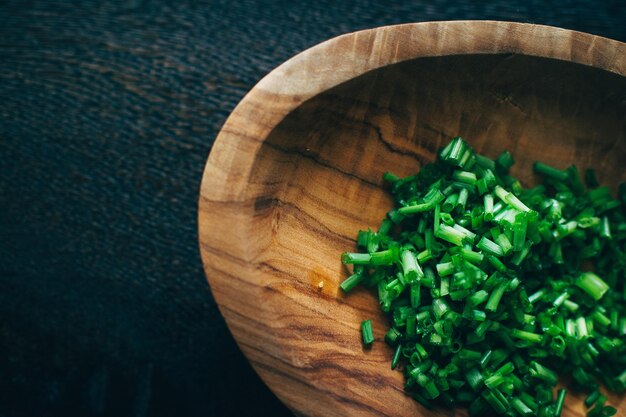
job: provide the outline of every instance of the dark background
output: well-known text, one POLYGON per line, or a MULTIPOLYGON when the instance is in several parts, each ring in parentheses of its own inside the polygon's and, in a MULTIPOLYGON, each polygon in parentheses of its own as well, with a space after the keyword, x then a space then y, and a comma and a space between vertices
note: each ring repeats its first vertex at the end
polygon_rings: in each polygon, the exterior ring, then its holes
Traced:
POLYGON ((232 108, 262 76, 297 52, 343 32, 402 22, 455 19, 498 19, 547 24, 584 31, 626 41, 626 1, 412 1, 385 5, 381 2, 307 1, 172 1, 64 2, 0 1, 0 416, 286 416, 290 414, 261 382, 237 348, 216 307, 201 269, 196 234, 197 197, 203 166, 217 132, 232 108))

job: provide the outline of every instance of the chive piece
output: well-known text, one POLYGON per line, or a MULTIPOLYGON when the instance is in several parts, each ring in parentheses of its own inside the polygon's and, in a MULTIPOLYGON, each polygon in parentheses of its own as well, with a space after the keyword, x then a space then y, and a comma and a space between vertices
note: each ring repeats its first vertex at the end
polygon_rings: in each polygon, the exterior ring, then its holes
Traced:
POLYGON ((420 305, 421 301, 421 285, 418 281, 417 283, 412 283, 410 289, 410 303, 412 307, 416 308, 420 305))
POLYGON ((492 255, 487 256, 487 258, 489 262, 497 271, 502 272, 506 272, 507 268, 498 258, 492 255))
POLYGON ((456 208, 457 211, 461 212, 461 213, 465 211, 466 204, 469 197, 469 193, 467 189, 464 188, 460 190, 458 197, 456 208))
POLYGON ((388 331, 385 336, 385 340, 390 346, 396 345, 397 342, 401 339, 402 335, 398 330, 392 327, 388 331))
POLYGON ((505 234, 500 234, 496 239, 497 244, 501 249, 504 255, 506 255, 510 253, 513 248, 513 246, 510 241, 505 234))
POLYGON ((557 380, 557 376, 555 372, 544 366, 535 361, 531 361, 529 364, 529 369, 530 375, 551 384, 552 385, 556 384, 557 380))
POLYGON ((402 268, 406 282, 413 282, 423 277, 424 275, 423 271, 419 264, 416 256, 414 252, 406 249, 401 252, 400 257, 402 268))
POLYGON ((563 388, 558 391, 557 398, 555 405, 554 417, 560 417, 561 415, 565 397, 567 393, 566 389, 563 388))
POLYGON ((443 212, 448 213, 452 212, 455 208, 457 204, 459 196, 459 194, 458 193, 454 193, 449 195, 442 204, 441 209, 443 212))
POLYGON ((513 248, 515 251, 519 251, 523 249, 526 241, 527 225, 527 216, 525 213, 521 213, 515 216, 515 222, 513 226, 514 237, 513 248))
POLYGON ((494 213, 494 202, 493 195, 489 194, 485 194, 484 199, 484 217, 485 221, 489 221, 493 219, 494 213))
POLYGON ((525 417, 534 415, 533 410, 528 407, 520 398, 514 398, 510 401, 512 406, 518 414, 525 417))
POLYGON ((496 168, 505 173, 509 171, 510 167, 514 164, 514 160, 513 157, 509 151, 504 151, 496 158, 495 163, 496 168))
POLYGON ((409 215, 423 212, 430 211, 434 209, 435 203, 430 201, 428 202, 424 202, 416 204, 405 206, 398 209, 398 213, 402 215, 409 215))
POLYGON ((602 219, 600 231, 599 236, 609 240, 612 239, 611 231, 610 228, 610 224, 608 220, 608 217, 604 216, 602 219))
POLYGON ((447 163, 454 166, 461 166, 466 153, 469 149, 469 147, 465 141, 460 137, 455 137, 440 153, 439 155, 442 160, 447 163))
POLYGON ((374 340, 372 325, 372 324, 371 320, 366 320, 361 323, 362 338, 363 344, 368 345, 372 344, 374 340))
POLYGON ((400 344, 398 344, 395 351, 394 355, 392 359, 391 368, 393 370, 397 367, 400 357, 402 350, 402 345, 400 344))
POLYGON ((383 174, 383 178, 384 180, 393 184, 398 182, 399 180, 400 182, 400 177, 390 172, 386 172, 383 174))
POLYGON ((596 301, 600 300, 607 291, 608 291, 609 287, 599 276, 592 272, 584 272, 579 275, 574 284, 580 288, 589 295, 596 301))
POLYGON ((600 392, 596 389, 588 395, 584 401, 587 408, 589 408, 596 403, 596 402, 600 395, 600 392))
POLYGON ((527 341, 533 343, 541 343, 543 340, 543 336, 540 335, 535 333, 527 332, 522 330, 516 329, 512 329, 511 331, 511 335, 522 340, 527 341))
POLYGON ((449 307, 445 300, 441 298, 438 298, 433 300, 433 312, 438 320, 445 316, 445 314, 449 311, 449 307))
POLYGON ((469 184, 475 184, 477 180, 477 177, 475 173, 461 170, 457 170, 453 172, 452 178, 457 181, 469 184))
POLYGON ((508 285, 508 282, 503 282, 496 287, 492 292, 489 299, 484 309, 492 312, 496 311, 503 295, 508 285))
POLYGON ((492 390, 486 390, 481 394, 485 400, 486 400, 496 413, 500 414, 504 414, 507 408, 507 405, 501 401, 496 396, 492 390))
POLYGON ((371 260, 371 254, 355 253, 349 253, 345 252, 347 253, 342 254, 342 263, 346 264, 365 265, 370 264, 371 260))
POLYGON ((480 240, 476 247, 481 250, 491 255, 499 257, 504 255, 504 251, 499 245, 494 242, 483 236, 480 240))
POLYGON ((471 251, 473 250, 463 248, 462 251, 462 255, 464 259, 470 262, 475 264, 479 264, 483 261, 484 257, 483 253, 471 251))
POLYGON ((350 276, 340 284, 341 289, 345 292, 349 292, 350 291, 363 280, 364 276, 363 271, 362 269, 358 269, 350 276))
POLYGON ((481 304, 486 301, 489 297, 489 293, 484 290, 480 290, 475 293, 467 298, 466 302, 469 307, 475 307, 481 304))
POLYGON ((437 237, 448 242, 458 246, 462 246, 463 241, 466 237, 466 235, 458 230, 452 227, 442 224, 439 228, 435 235, 437 237))
POLYGON ((568 179, 568 175, 566 171, 556 169, 548 165, 544 164, 540 162, 535 162, 533 166, 534 170, 538 173, 548 178, 554 179, 563 182, 568 179))

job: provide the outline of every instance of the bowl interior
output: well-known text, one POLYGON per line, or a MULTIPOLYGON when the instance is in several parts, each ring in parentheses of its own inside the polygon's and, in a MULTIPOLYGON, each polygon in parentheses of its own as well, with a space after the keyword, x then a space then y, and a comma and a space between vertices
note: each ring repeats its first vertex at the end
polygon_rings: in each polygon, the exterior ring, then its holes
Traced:
MULTIPOLYGON (((259 287, 239 290, 251 302, 250 315, 259 323, 259 332, 238 334, 238 341, 263 378, 285 402, 296 409, 312 409, 311 415, 425 415, 425 411, 402 393, 403 375, 389 369, 392 351, 381 341, 389 324, 378 308, 375 292, 358 289, 345 296, 337 286, 349 273, 340 262, 340 252, 353 250, 357 230, 377 227, 392 204, 380 176, 386 171, 407 176, 435 158, 437 150, 455 136, 462 136, 478 151, 493 158, 504 150, 511 150, 517 162, 512 171, 526 186, 534 183, 531 166, 536 159, 561 168, 574 163, 580 168, 596 167, 600 180, 613 186, 626 179, 626 78, 609 72, 567 62, 515 54, 498 55, 471 55, 419 58, 374 70, 313 97, 288 115, 267 137, 256 156, 249 180, 249 189, 254 190, 253 220, 241 227, 250 238, 258 271, 259 287), (359 327, 362 320, 372 318, 377 341, 371 350, 362 350, 359 327), (305 403, 330 402, 332 407, 309 407, 305 403)), ((233 332, 246 323, 226 311, 233 332)), ((571 411, 582 414, 583 406, 568 402, 571 411)), ((441 409, 427 415, 455 415, 441 409)))

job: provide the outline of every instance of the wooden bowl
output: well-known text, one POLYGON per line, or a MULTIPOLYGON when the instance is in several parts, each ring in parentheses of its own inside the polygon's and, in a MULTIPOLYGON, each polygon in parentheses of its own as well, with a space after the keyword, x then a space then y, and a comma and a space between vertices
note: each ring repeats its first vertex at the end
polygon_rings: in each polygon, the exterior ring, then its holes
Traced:
MULTIPOLYGON (((508 148, 518 160, 513 172, 528 184, 532 183, 531 164, 538 159, 562 168, 574 162, 580 167, 596 166, 602 181, 614 185, 626 179, 626 44, 587 34, 545 26, 491 21, 457 21, 410 24, 380 28, 343 35, 306 50, 275 69, 254 87, 231 114, 217 138, 206 165, 199 200, 199 240, 205 272, 218 305, 237 342, 262 379, 290 409, 302 416, 466 416, 464 409, 427 411, 403 393, 403 374, 390 369, 391 350, 381 341, 389 323, 380 312, 375 294, 358 289, 345 296, 337 286, 347 276, 339 255, 354 248, 357 229, 376 228, 392 203, 380 177, 388 169, 402 176, 413 173, 435 157, 436 150, 456 135, 464 136, 476 150, 493 157, 508 148), (361 348, 360 322, 372 317, 376 341, 370 351, 361 348)), ((581 397, 570 396, 563 416, 584 416, 581 397)), ((610 401, 626 417, 626 402, 616 395, 610 401)))

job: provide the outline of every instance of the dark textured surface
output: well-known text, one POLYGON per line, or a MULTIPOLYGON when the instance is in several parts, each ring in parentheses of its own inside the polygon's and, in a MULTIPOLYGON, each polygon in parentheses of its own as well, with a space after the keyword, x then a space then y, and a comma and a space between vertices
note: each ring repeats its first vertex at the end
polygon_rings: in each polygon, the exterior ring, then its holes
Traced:
POLYGON ((626 2, 556 1, 434 1, 399 2, 391 7, 370 0, 357 3, 328 1, 310 2, 274 1, 253 2, 131 1, 110 3, 91 1, 68 3, 9 1, 0 2, 0 308, 0 416, 95 415, 128 416, 187 415, 207 416, 290 415, 255 375, 235 345, 213 301, 202 272, 196 241, 196 202, 203 166, 217 131, 233 107, 261 76, 300 50, 340 33, 381 25, 413 21, 485 18, 551 24, 626 41, 626 2))

